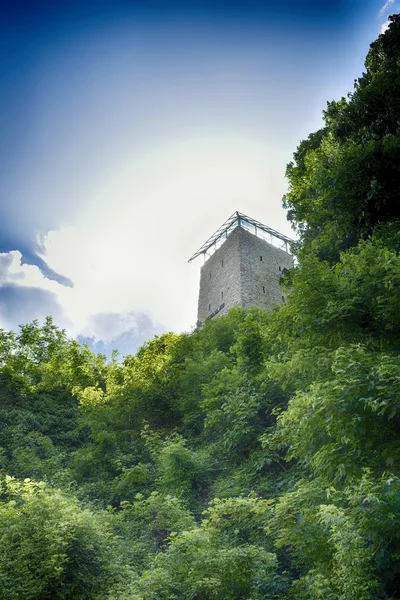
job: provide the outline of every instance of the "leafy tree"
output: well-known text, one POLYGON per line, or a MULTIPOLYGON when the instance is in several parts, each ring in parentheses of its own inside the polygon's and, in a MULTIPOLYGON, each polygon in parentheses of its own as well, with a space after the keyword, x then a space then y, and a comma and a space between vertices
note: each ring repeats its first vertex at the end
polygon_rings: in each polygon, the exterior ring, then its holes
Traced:
POLYGON ((166 551, 170 542, 170 537, 173 532, 177 534, 195 527, 196 523, 194 518, 181 499, 173 496, 155 491, 146 497, 140 493, 136 494, 132 501, 121 501, 121 510, 116 512, 114 518, 114 529, 122 539, 126 554, 132 567, 137 571, 144 568, 149 567, 157 553, 166 551))
POLYGON ((223 501, 215 500, 205 514, 205 518, 200 526, 171 536, 169 546, 166 552, 157 555, 150 569, 146 570, 132 587, 131 594, 126 596, 139 600, 189 598, 231 600, 246 598, 275 598, 277 593, 284 590, 285 582, 276 575, 276 562, 274 554, 269 551, 265 544, 263 529, 270 507, 268 502, 251 497, 223 501))
POLYGON ((337 259, 341 251, 357 244, 360 238, 367 238, 378 224, 397 221, 400 217, 399 193, 400 189, 400 94, 399 90, 400 74, 400 15, 395 15, 390 18, 390 28, 372 44, 365 63, 366 71, 356 82, 354 92, 346 99, 329 103, 324 114, 325 127, 300 144, 292 162, 287 167, 287 176, 289 180, 289 190, 284 199, 284 205, 288 210, 288 217, 300 232, 302 242, 317 252, 320 257, 331 261, 337 259))
POLYGON ((115 558, 116 541, 105 518, 94 514, 87 509, 82 509, 75 500, 47 487, 44 483, 36 483, 26 478, 23 483, 7 476, 2 482, 0 509, 0 598, 6 600, 32 600, 76 598, 87 599, 98 599, 119 576, 115 558))

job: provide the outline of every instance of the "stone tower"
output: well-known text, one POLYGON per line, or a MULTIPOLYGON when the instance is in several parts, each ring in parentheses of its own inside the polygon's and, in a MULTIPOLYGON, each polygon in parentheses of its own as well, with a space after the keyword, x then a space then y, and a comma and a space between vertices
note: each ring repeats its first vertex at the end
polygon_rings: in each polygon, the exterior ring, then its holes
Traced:
POLYGON ((235 212, 203 245, 191 258, 189 262, 203 254, 205 261, 201 269, 198 309, 198 324, 204 323, 205 319, 223 315, 233 306, 251 307, 256 306, 269 310, 286 300, 278 281, 284 269, 293 267, 293 259, 289 252, 289 245, 293 240, 241 213, 235 212))

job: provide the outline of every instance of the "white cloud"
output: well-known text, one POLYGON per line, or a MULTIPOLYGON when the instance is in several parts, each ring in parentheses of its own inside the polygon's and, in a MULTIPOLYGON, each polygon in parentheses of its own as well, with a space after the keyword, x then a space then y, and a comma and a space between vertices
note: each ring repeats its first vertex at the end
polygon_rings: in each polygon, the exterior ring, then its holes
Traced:
POLYGON ((85 328, 81 334, 86 337, 91 337, 97 340, 101 340, 107 343, 121 337, 124 333, 129 332, 133 335, 139 336, 148 333, 148 335, 159 333, 162 329, 161 325, 153 323, 149 316, 143 313, 129 313, 123 314, 110 312, 91 315, 85 328))
POLYGON ((116 313, 101 313, 91 316, 85 330, 78 338, 80 342, 87 342, 94 351, 104 353, 110 358, 113 350, 118 350, 120 356, 127 354, 134 354, 142 344, 156 335, 165 331, 165 327, 159 324, 154 323, 147 314, 137 313, 120 314, 116 313))
POLYGON ((19 252, 8 252, 6 253, 0 253, 0 283, 19 281, 25 277, 24 273, 20 269, 15 270, 15 263, 20 262, 20 258, 18 261, 18 255, 21 256, 19 252))
POLYGON ((400 5, 398 0, 387 0, 380 10, 379 15, 386 18, 385 22, 381 24, 380 33, 383 34, 388 28, 390 24, 388 17, 394 11, 398 10, 400 5))
POLYGON ((379 15, 386 18, 385 22, 381 24, 380 33, 383 34, 388 28, 390 24, 390 22, 387 17, 394 11, 395 11, 399 9, 399 4, 398 0, 387 0, 380 10, 379 15))
POLYGON ((391 22, 387 21, 381 25, 380 33, 382 34, 385 33, 385 32, 388 28, 390 24, 390 23, 391 22))
POLYGON ((12 251, 7 253, 0 253, 0 328, 17 330, 19 325, 30 322, 35 319, 42 321, 49 315, 53 316, 57 324, 72 331, 74 325, 68 318, 62 305, 57 296, 57 292, 60 285, 55 282, 44 278, 38 267, 27 265, 21 265, 22 254, 18 251, 12 251))
POLYGON ((240 210, 290 235, 290 230, 281 206, 281 198, 284 191, 283 171, 284 159, 266 144, 235 138, 205 138, 179 142, 161 147, 115 174, 101 189, 95 191, 85 204, 79 219, 79 226, 63 228, 49 233, 46 240, 47 258, 50 267, 74 280, 74 288, 58 287, 58 296, 74 324, 77 332, 84 332, 91 315, 99 313, 147 313, 155 322, 162 323, 169 330, 181 331, 190 329, 196 321, 199 270, 202 263, 188 264, 187 260, 233 211, 240 210))
POLYGON ((395 3, 396 0, 387 0, 385 4, 382 7, 379 12, 380 15, 386 15, 389 10, 391 5, 395 3))
MULTIPOLYGON (((72 279, 74 288, 66 287, 44 277, 37 266, 21 265, 21 252, 10 252, 6 260, 6 283, 17 280, 21 288, 39 289, 55 298, 69 322, 68 333, 110 345, 117 340, 129 347, 138 342, 143 343, 146 333, 151 337, 156 332, 190 330, 196 323, 199 274, 202 259, 191 265, 187 260, 215 230, 237 209, 283 232, 292 235, 280 202, 284 190, 283 167, 285 158, 265 143, 230 137, 189 140, 163 146, 123 168, 84 202, 76 225, 49 232, 45 239, 46 261, 52 269, 72 279), (140 315, 145 315, 146 327, 140 320, 140 315)), ((28 318, 34 318, 32 308, 28 318)))

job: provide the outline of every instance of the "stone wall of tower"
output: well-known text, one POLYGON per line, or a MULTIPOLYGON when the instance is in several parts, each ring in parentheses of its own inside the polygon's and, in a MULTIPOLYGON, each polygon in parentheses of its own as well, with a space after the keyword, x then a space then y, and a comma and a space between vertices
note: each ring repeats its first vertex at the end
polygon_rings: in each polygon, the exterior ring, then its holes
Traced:
POLYGON ((241 306, 245 307, 256 306, 269 310, 283 302, 282 290, 279 284, 279 278, 283 269, 292 267, 293 261, 291 255, 238 226, 227 238, 201 268, 200 285, 198 309, 198 322, 203 323, 207 317, 215 318, 224 314, 233 306, 241 306))
POLYGON ((293 267, 293 259, 291 255, 284 251, 241 228, 240 244, 241 300, 241 306, 256 306, 270 310, 284 301, 284 297, 279 283, 279 279, 284 269, 293 267))
POLYGON ((214 313, 220 315, 226 314, 227 310, 233 306, 241 304, 240 255, 240 229, 238 228, 231 233, 223 243, 207 260, 201 269, 198 309, 198 322, 203 323, 207 317, 212 316, 214 313))

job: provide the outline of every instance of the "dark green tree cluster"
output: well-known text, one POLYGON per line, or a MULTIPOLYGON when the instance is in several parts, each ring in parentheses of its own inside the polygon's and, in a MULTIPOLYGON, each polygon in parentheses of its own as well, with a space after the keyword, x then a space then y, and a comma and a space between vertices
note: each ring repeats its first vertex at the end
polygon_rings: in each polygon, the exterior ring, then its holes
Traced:
POLYGON ((0 600, 90 599, 95 600, 394 600, 400 597, 400 222, 399 206, 400 170, 400 17, 394 16, 388 30, 371 45, 365 71, 349 98, 328 104, 324 128, 301 143, 288 169, 289 191, 284 201, 299 232, 297 267, 285 275, 288 301, 273 313, 236 308, 189 334, 166 334, 147 342, 136 355, 110 361, 69 339, 48 319, 42 328, 36 323, 23 326, 18 334, 0 331, 0 600))
POLYGON ((365 63, 366 71, 355 83, 355 88, 353 93, 337 102, 329 102, 324 113, 325 127, 313 134, 300 144, 286 171, 290 186, 285 202, 289 218, 301 234, 301 240, 309 250, 310 244, 319 257, 334 262, 339 259, 340 252, 358 244, 360 239, 368 239, 378 225, 396 222, 400 217, 400 149, 399 126, 400 121, 399 70, 400 45, 398 32, 400 15, 390 16, 391 24, 387 32, 372 43, 365 63))

